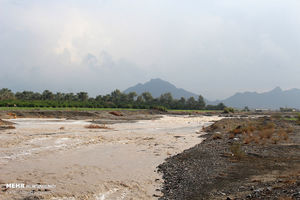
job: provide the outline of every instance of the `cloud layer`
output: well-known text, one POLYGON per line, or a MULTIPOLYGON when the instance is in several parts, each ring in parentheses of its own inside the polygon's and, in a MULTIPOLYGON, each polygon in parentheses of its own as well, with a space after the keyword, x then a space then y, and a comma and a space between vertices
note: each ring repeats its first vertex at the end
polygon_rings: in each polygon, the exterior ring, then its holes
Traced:
POLYGON ((297 0, 280 1, 276 0, 246 0, 240 1, 228 0, 224 1, 216 0, 207 1, 191 0, 184 1, 174 0, 141 0, 89 0, 85 1, 73 0, 60 1, 16 0, 0 0, 0 87, 8 87, 14 90, 39 90, 50 89, 55 91, 72 92, 83 90, 88 91, 93 95, 101 93, 107 93, 116 88, 124 89, 138 82, 144 82, 151 78, 159 77, 193 92, 202 94, 211 99, 226 97, 237 91, 252 90, 262 91, 270 89, 278 85, 284 88, 300 87, 299 73, 300 52, 300 15, 298 11, 300 4, 297 0))

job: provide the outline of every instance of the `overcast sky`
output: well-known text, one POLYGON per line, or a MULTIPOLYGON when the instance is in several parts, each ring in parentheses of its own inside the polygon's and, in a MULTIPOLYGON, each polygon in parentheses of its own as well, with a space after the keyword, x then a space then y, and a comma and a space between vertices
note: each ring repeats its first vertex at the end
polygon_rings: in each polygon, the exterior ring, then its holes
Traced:
POLYGON ((0 0, 0 88, 6 87, 16 91, 28 90, 41 91, 48 89, 55 91, 68 92, 88 91, 92 95, 109 93, 116 88, 123 90, 139 82, 143 83, 152 78, 161 78, 189 91, 202 95, 211 100, 224 98, 241 91, 266 91, 280 85, 283 89, 300 88, 300 0, 167 0, 0 0))

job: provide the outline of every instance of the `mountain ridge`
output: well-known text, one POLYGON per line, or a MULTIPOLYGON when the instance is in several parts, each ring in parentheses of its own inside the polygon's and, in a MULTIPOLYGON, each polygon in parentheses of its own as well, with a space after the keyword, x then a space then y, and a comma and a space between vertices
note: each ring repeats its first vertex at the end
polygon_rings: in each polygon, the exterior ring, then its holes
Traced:
POLYGON ((145 84, 139 83, 123 91, 124 93, 135 92, 139 95, 143 93, 144 92, 149 92, 153 95, 152 96, 156 98, 165 93, 170 92, 175 99, 179 99, 182 97, 187 98, 191 97, 198 98, 199 95, 196 94, 188 91, 181 88, 178 88, 174 85, 167 81, 163 80, 159 78, 154 78, 149 81, 144 83, 145 84))
POLYGON ((217 104, 221 102, 222 102, 227 106, 229 106, 237 108, 243 108, 246 106, 253 109, 257 108, 274 109, 278 109, 282 107, 284 107, 295 108, 300 109, 300 89, 295 88, 287 90, 283 90, 279 87, 275 87, 275 88, 269 91, 260 93, 256 92, 248 92, 250 91, 243 92, 239 92, 223 100, 211 101, 206 102, 209 104, 217 104))
MULTIPOLYGON (((256 109, 260 108, 269 109, 278 109, 282 107, 286 107, 300 109, 300 89, 295 88, 286 90, 282 90, 280 87, 276 87, 269 91, 259 93, 255 91, 253 92, 248 91, 242 92, 238 92, 231 96, 227 98, 222 100, 210 101, 205 99, 206 105, 216 105, 220 103, 224 103, 227 107, 228 106, 241 109, 247 106, 251 109, 256 109)), ((155 99, 164 93, 170 92, 175 99, 179 99, 182 97, 186 98, 193 97, 197 99, 199 95, 177 87, 169 82, 159 78, 155 78, 143 84, 139 83, 123 91, 124 93, 135 92, 139 95, 145 92, 150 92, 155 99)))

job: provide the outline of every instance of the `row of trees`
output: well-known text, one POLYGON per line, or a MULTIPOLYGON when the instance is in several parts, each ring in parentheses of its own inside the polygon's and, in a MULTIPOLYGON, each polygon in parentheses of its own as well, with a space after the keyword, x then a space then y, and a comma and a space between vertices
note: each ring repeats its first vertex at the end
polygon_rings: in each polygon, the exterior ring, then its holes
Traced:
POLYGON ((51 91, 47 90, 41 93, 29 91, 26 91, 14 93, 10 90, 5 88, 0 90, 0 106, 36 107, 77 107, 100 108, 136 108, 147 109, 162 106, 168 109, 177 109, 200 110, 206 109, 213 110, 222 110, 226 107, 222 103, 216 106, 206 105, 204 100, 201 94, 196 100, 193 96, 187 99, 183 98, 177 99, 173 98, 171 93, 166 93, 155 99, 149 92, 145 92, 138 96, 135 92, 127 93, 129 94, 123 93, 119 90, 114 90, 111 94, 103 95, 99 95, 95 97, 89 97, 88 92, 70 93, 52 93, 51 91))

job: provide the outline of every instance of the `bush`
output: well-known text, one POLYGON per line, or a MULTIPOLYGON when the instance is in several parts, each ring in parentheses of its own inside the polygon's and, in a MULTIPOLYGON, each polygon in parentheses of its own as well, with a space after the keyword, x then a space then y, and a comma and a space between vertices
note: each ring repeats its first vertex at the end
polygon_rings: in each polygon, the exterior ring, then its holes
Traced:
POLYGON ((300 114, 298 114, 297 119, 297 124, 300 125, 300 114))
POLYGON ((90 129, 111 129, 105 125, 89 124, 91 125, 86 125, 85 128, 90 129))
POLYGON ((231 145, 230 150, 234 157, 238 159, 238 160, 242 159, 245 155, 245 152, 242 150, 241 145, 242 144, 236 143, 235 143, 231 145))
POLYGON ((229 107, 225 107, 224 109, 224 113, 228 114, 229 113, 234 113, 234 111, 235 113, 234 108, 229 107))
POLYGON ((167 108, 163 106, 152 106, 151 109, 160 111, 165 112, 167 112, 167 108))
POLYGON ((212 138, 213 140, 222 139, 223 138, 221 134, 219 133, 215 133, 217 134, 214 134, 212 138))

